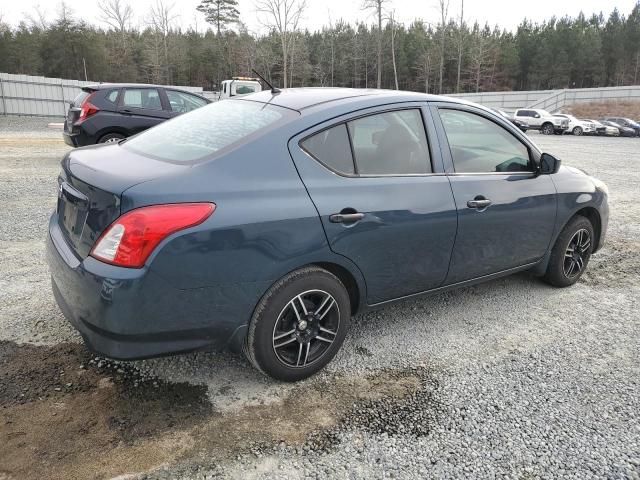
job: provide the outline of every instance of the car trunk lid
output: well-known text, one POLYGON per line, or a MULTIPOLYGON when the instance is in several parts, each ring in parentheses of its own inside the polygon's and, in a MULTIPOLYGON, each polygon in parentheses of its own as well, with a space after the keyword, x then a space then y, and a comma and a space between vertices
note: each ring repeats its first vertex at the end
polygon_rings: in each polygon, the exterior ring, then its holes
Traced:
POLYGON ((71 151, 63 160, 61 173, 58 179, 58 197, 57 204, 58 224, 69 245, 80 258, 85 258, 103 231, 125 211, 122 204, 124 191, 133 186, 189 167, 167 163, 141 156, 122 148, 118 144, 85 148, 71 151))
POLYGON ((71 101, 69 103, 69 107, 65 121, 65 128, 68 132, 72 132, 74 124, 78 121, 82 107, 83 102, 94 92, 98 90, 92 87, 83 87, 81 92, 71 101))

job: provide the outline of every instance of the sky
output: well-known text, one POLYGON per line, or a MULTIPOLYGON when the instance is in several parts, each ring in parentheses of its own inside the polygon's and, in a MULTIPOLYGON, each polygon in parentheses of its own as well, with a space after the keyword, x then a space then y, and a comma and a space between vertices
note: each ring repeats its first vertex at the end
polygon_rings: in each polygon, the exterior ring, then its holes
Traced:
MULTIPOLYGON (((552 16, 575 16, 582 10, 587 16, 602 11, 607 16, 616 6, 625 16, 629 13, 638 0, 539 0, 522 2, 522 0, 464 0, 464 17, 469 24, 475 21, 513 30, 525 17, 535 22, 540 22, 552 16)), ((372 24, 374 20, 373 14, 362 9, 363 0, 307 0, 307 9, 301 23, 301 27, 313 30, 341 19, 351 22, 362 20, 372 24)), ((0 15, 4 22, 15 25, 32 15, 36 6, 46 13, 47 18, 54 18, 59 7, 60 0, 0 0, 0 15)), ((436 25, 439 21, 438 0, 387 0, 387 9, 393 9, 397 20, 408 24, 418 18, 436 25)), ((207 27, 203 15, 194 10, 200 0, 163 0, 166 5, 174 5, 174 11, 178 16, 176 20, 183 28, 196 25, 199 31, 207 27)), ((70 7, 76 18, 81 18, 91 23, 100 24, 100 13, 97 7, 99 0, 66 0, 66 4, 70 7)), ((264 29, 255 8, 255 0, 238 0, 241 19, 252 33, 260 33, 264 29)), ((144 24, 144 15, 157 0, 123 0, 133 6, 137 23, 144 24)), ((450 0, 449 17, 459 20, 461 0, 450 0)))

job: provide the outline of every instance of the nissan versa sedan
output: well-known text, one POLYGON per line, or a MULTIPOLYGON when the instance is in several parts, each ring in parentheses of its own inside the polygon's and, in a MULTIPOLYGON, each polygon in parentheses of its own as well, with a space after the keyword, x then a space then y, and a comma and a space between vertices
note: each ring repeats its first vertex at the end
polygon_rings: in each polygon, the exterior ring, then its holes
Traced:
POLYGON ((284 382, 304 379, 324 367, 342 346, 352 315, 402 299, 437 292, 528 270, 555 287, 569 287, 583 275, 592 254, 602 247, 608 222, 607 188, 602 182, 542 151, 505 118, 480 106, 448 98, 415 93, 349 89, 287 89, 280 92, 266 91, 205 106, 120 142, 72 150, 62 159, 56 212, 50 218, 47 250, 55 297, 61 309, 95 352, 117 359, 135 359, 196 350, 224 348, 244 352, 255 368, 284 382))

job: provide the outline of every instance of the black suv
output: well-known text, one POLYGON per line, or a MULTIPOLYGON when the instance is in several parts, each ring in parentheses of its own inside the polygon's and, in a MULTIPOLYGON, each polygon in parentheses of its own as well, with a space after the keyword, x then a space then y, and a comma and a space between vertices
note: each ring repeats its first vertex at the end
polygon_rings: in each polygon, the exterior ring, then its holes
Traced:
POLYGON ((634 130, 636 136, 640 136, 640 124, 630 119, 622 117, 605 117, 604 120, 616 123, 624 127, 630 128, 634 130))
POLYGON ((77 147, 99 143, 114 142, 135 134, 171 118, 206 105, 211 102, 204 97, 185 91, 163 86, 140 84, 98 84, 83 87, 81 92, 70 104, 64 126, 63 139, 69 146, 77 147))

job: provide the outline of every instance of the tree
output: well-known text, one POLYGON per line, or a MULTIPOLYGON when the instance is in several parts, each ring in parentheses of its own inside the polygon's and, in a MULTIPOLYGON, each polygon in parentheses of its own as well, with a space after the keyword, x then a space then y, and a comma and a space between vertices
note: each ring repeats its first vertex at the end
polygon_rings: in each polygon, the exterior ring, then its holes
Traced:
POLYGON ((389 21, 391 29, 391 41, 392 61, 394 77, 394 81, 395 89, 397 90, 399 89, 398 82, 398 78, 396 62, 395 48, 395 44, 396 30, 394 20, 394 12, 392 12, 389 17, 389 21))
POLYGON ((447 32, 448 13, 449 7, 449 0, 438 0, 441 20, 440 29, 440 55, 439 78, 439 86, 438 93, 441 94, 443 93, 444 59, 445 59, 445 40, 447 32))
POLYGON ((263 23, 270 29, 275 31, 279 37, 282 54, 282 72, 283 88, 287 88, 288 68, 289 58, 295 38, 296 33, 300 19, 306 7, 306 0, 256 0, 256 9, 263 17, 263 23))
POLYGON ((458 36, 458 58, 457 71, 456 92, 457 94, 460 90, 461 68, 465 29, 464 26, 464 0, 461 0, 461 9, 459 29, 458 36))
POLYGON ((201 0, 201 2, 196 9, 200 12, 204 13, 206 21, 216 27, 217 35, 219 36, 224 28, 230 24, 239 22, 239 17, 240 13, 238 9, 238 0, 201 0))
POLYGON ((363 7, 365 9, 373 9, 375 10, 378 22, 377 39, 377 88, 380 90, 382 82, 382 32, 383 4, 388 0, 365 0, 363 7))

